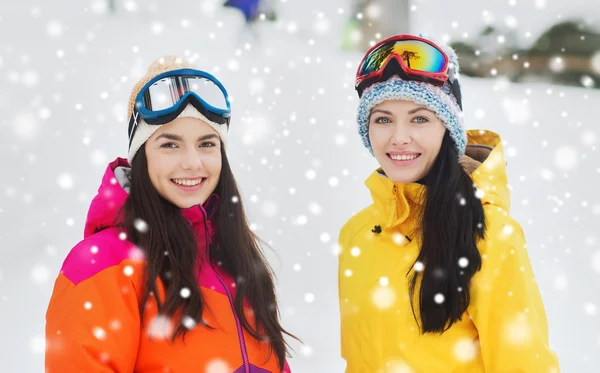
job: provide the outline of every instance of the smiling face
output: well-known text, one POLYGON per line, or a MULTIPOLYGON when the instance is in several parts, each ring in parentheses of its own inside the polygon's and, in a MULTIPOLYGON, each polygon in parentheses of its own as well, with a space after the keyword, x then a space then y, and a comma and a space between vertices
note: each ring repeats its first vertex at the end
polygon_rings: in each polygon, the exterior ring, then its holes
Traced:
POLYGON ((145 145, 149 176, 154 187, 164 198, 180 208, 187 208, 204 203, 214 191, 218 183, 222 166, 221 153, 221 144, 217 132, 208 124, 197 118, 181 117, 161 126, 147 141, 145 145))
POLYGON ((369 137, 374 154, 379 164, 387 176, 394 182, 413 183, 423 179, 430 171, 439 153, 446 129, 443 122, 438 118, 434 112, 429 110, 424 106, 405 100, 388 100, 376 106, 371 110, 369 121, 369 137))

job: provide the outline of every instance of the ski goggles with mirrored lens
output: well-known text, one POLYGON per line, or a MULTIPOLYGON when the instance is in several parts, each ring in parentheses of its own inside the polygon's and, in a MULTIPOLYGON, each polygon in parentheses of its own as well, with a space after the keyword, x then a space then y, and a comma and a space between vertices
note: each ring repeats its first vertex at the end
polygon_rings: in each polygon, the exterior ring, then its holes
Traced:
POLYGON ((208 73, 200 70, 186 68, 166 72, 157 76, 144 85, 136 97, 132 114, 129 123, 128 130, 130 143, 141 117, 147 124, 158 125, 167 123, 175 119, 184 109, 188 103, 192 105, 209 120, 218 124, 225 124, 229 127, 231 108, 227 92, 225 88, 215 77, 208 73))
MULTIPOLYGON (((412 35, 395 35, 376 44, 365 55, 358 68, 356 75, 355 87, 360 97, 365 88, 376 82, 389 78, 389 74, 398 74, 402 79, 426 82, 438 86, 443 86, 449 79, 454 77, 454 71, 447 55, 441 48, 431 41, 412 35), (393 61, 397 63, 390 64, 393 61)), ((454 83, 452 78, 450 84, 454 83)))

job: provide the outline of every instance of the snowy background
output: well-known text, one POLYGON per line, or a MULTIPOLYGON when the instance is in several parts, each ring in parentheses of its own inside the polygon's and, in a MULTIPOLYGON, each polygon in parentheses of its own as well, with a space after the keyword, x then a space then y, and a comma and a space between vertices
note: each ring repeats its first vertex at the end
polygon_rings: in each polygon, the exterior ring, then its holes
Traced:
MULTIPOLYGON (((0 3, 0 280, 0 372, 43 372, 45 311, 55 278, 66 254, 81 238, 85 216, 107 163, 118 156, 126 156, 126 103, 133 84, 155 58, 169 53, 192 59, 196 65, 217 75, 232 94, 233 116, 229 152, 254 228, 274 249, 267 254, 278 276, 280 306, 285 327, 304 341, 304 346, 296 342, 290 364, 294 373, 344 372, 344 362, 339 356, 339 326, 335 246, 340 227, 350 216, 371 202, 363 181, 377 165, 364 149, 356 133, 354 117, 358 100, 353 89, 353 75, 362 54, 338 49, 344 23, 352 11, 347 0, 277 0, 278 22, 260 22, 248 29, 239 11, 221 8, 221 0, 117 1, 118 13, 108 14, 104 0, 19 0, 0 3)), ((499 77, 479 79, 462 78, 467 127, 492 129, 504 136, 513 203, 512 212, 525 228, 531 258, 549 317, 551 345, 559 355, 562 373, 598 372, 600 365, 600 163, 599 146, 600 90, 547 85, 542 83, 512 84, 499 77)), ((485 1, 460 1, 460 8, 439 0, 412 1, 412 31, 440 38, 468 38, 489 21, 516 28, 524 46, 555 20, 574 15, 600 27, 598 20, 586 18, 600 7, 598 0, 535 0, 485 1)))

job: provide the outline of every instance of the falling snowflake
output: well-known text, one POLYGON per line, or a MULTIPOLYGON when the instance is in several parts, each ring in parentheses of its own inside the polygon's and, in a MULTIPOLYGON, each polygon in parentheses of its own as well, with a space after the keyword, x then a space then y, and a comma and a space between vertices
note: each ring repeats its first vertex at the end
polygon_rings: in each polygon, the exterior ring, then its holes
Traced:
POLYGON ((555 73, 559 73, 563 71, 565 68, 565 63, 563 58, 558 56, 557 57, 553 57, 549 62, 549 67, 551 71, 555 73))
POLYGON ((438 294, 435 294, 434 299, 435 303, 440 304, 444 303, 445 299, 444 295, 440 293, 436 293, 438 294))
POLYGON ((180 292, 180 296, 185 299, 189 298, 191 294, 191 292, 189 288, 185 287, 183 288, 182 288, 180 292))
POLYGON ((374 305, 378 308, 383 310, 391 308, 395 304, 396 295, 393 289, 389 287, 378 286, 372 293, 371 299, 374 305))
POLYGON ((162 22, 156 21, 152 23, 151 27, 151 31, 156 35, 157 35, 161 34, 164 30, 164 25, 162 22))
POLYGON ((514 345, 525 345, 530 341, 533 334, 526 315, 524 314, 518 314, 505 324, 503 331, 505 340, 510 343, 514 345))
POLYGON ((299 215, 295 220, 295 224, 298 225, 305 225, 308 221, 307 217, 304 215, 299 215))
POLYGON ((585 304, 584 307, 585 312, 589 315, 595 315, 597 311, 597 306, 594 304, 589 302, 585 304))
POLYGON ((126 276, 132 276, 134 272, 134 271, 133 267, 128 265, 129 266, 125 266, 123 272, 126 276))
POLYGON ((228 60, 227 61, 227 68, 232 71, 238 71, 240 68, 240 62, 234 59, 230 59, 228 60))
POLYGON ((326 243, 330 242, 331 237, 330 234, 326 233, 322 233, 320 236, 320 241, 324 243, 326 243))
POLYGON ((589 88, 593 88, 595 85, 596 84, 594 79, 588 75, 583 75, 581 78, 581 83, 584 87, 589 88))
POLYGON ((27 87, 33 87, 37 85, 38 81, 38 75, 36 71, 32 70, 25 70, 21 76, 21 82, 27 87))
POLYGON ((95 327, 92 332, 94 336, 95 337, 99 340, 105 340, 107 335, 104 329, 100 327, 95 327))
POLYGON ((38 264, 33 268, 32 273, 32 277, 35 283, 40 284, 46 283, 49 279, 50 275, 50 272, 46 265, 38 264))
POLYGON ((91 9, 93 13, 98 14, 103 14, 107 12, 108 8, 108 2, 104 0, 93 0, 91 4, 91 9))
POLYGON ((204 372, 207 373, 229 373, 233 371, 234 369, 225 361, 221 359, 217 358, 215 358, 207 363, 204 372))
POLYGON ((592 257, 592 267, 596 272, 600 274, 600 251, 597 251, 592 257))
POLYGON ((194 329, 197 325, 197 323, 193 318, 189 316, 185 316, 182 320, 182 322, 183 326, 190 330, 194 329))
POLYGON ((337 134, 335 137, 335 141, 336 145, 341 146, 345 145, 347 142, 347 138, 345 134, 337 134))
POLYGON ((370 3, 365 10, 365 12, 368 18, 372 20, 376 20, 380 18, 382 15, 384 10, 382 8, 379 4, 375 3, 370 3))
POLYGON ((559 274, 557 275, 556 275, 554 283, 557 290, 563 290, 567 288, 568 283, 567 276, 564 274, 559 274))
POLYGON ((506 16, 504 21, 506 26, 512 29, 516 29, 518 25, 518 19, 511 15, 507 15, 509 16, 506 16))
POLYGON ((403 361, 395 359, 392 361, 386 362, 385 367, 384 373, 417 373, 410 366, 409 364, 404 361, 403 361))
POLYGON ((263 79, 258 77, 254 77, 249 80, 248 85, 249 91, 251 95, 253 95, 258 94, 263 92, 265 88, 265 83, 263 79))
POLYGON ((330 31, 331 27, 331 25, 330 21, 326 18, 322 16, 321 17, 317 17, 319 18, 313 22, 313 29, 317 35, 322 35, 326 34, 330 31))
POLYGON ((591 62, 591 66, 593 70, 596 74, 600 74, 600 51, 597 51, 592 57, 591 62))
POLYGON ((39 119, 44 120, 46 120, 50 118, 52 113, 50 109, 46 107, 43 107, 39 110, 38 115, 39 119))
POLYGON ((242 120, 243 126, 242 142, 247 145, 251 145, 259 141, 266 136, 268 131, 268 127, 267 118, 263 115, 256 113, 254 115, 246 117, 242 120))
POLYGON ((540 176, 543 180, 548 181, 552 181, 554 177, 554 174, 548 169, 542 169, 540 172, 540 176))
POLYGON ((560 170, 566 171, 571 170, 576 167, 578 159, 578 153, 576 149, 569 146, 565 146, 558 149, 555 153, 554 158, 554 162, 557 168, 562 169, 560 170))
POLYGON ((595 133, 590 131, 587 131, 582 134, 581 142, 586 146, 591 146, 597 143, 597 137, 595 133))
POLYGON ((269 200, 268 201, 264 201, 262 207, 262 215, 269 218, 275 217, 277 214, 277 210, 278 210, 276 201, 269 200))
POLYGON ((37 135, 39 130, 39 126, 38 121, 35 115, 29 113, 17 115, 13 121, 13 132, 19 139, 24 140, 30 140, 34 139, 37 135))
POLYGON ((315 299, 315 298, 314 294, 310 293, 306 293, 304 298, 307 303, 313 303, 315 299))
POLYGON ((144 220, 140 218, 136 218, 134 221, 134 226, 137 231, 141 233, 146 233, 148 230, 148 225, 144 220))
POLYGON ((65 26, 58 20, 51 20, 47 25, 46 29, 49 36, 53 38, 58 38, 62 36, 64 32, 65 28, 65 26))
POLYGON ((322 213, 323 209, 319 204, 313 201, 314 202, 310 202, 308 207, 310 212, 315 215, 319 215, 322 213))
POLYGON ((418 261, 414 264, 414 266, 413 267, 416 272, 420 272, 424 270, 424 264, 422 262, 418 261))
POLYGON ((109 326, 111 330, 116 331, 120 330, 121 328, 121 323, 119 320, 115 319, 113 319, 112 321, 111 319, 109 326))
POLYGON ((459 340, 454 346, 453 352, 456 359, 461 362, 468 362, 473 361, 476 357, 478 353, 478 344, 471 339, 465 338, 459 340))
POLYGON ((506 98, 503 102, 503 106, 505 114, 507 117, 509 122, 514 124, 523 125, 527 123, 531 117, 531 109, 528 101, 518 100, 510 98, 506 98))
POLYGON ((302 350, 302 352, 303 356, 308 357, 312 356, 314 351, 313 350, 309 345, 303 345, 302 350))
POLYGON ((166 316, 158 315, 150 324, 148 328, 148 334, 150 338, 155 339, 170 339, 174 330, 172 321, 166 316))
POLYGON ((36 355, 40 355, 44 354, 46 347, 46 341, 45 337, 40 335, 35 335, 30 341, 30 349, 32 353, 36 355))

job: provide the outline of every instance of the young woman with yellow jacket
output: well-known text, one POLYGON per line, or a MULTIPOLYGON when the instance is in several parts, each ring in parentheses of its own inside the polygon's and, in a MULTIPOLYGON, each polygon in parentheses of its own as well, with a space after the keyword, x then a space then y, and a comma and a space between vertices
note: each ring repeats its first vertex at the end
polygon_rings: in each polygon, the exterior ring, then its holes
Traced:
POLYGON ((360 136, 381 167, 370 175, 366 182, 374 202, 350 219, 340 232, 339 281, 342 355, 347 363, 346 373, 559 373, 558 359, 549 347, 546 315, 527 252, 527 245, 522 228, 510 214, 510 199, 502 141, 498 135, 489 131, 465 131, 456 54, 448 47, 442 48, 429 40, 409 35, 397 35, 379 43, 369 50, 358 68, 356 86, 359 95, 358 124, 360 136))

